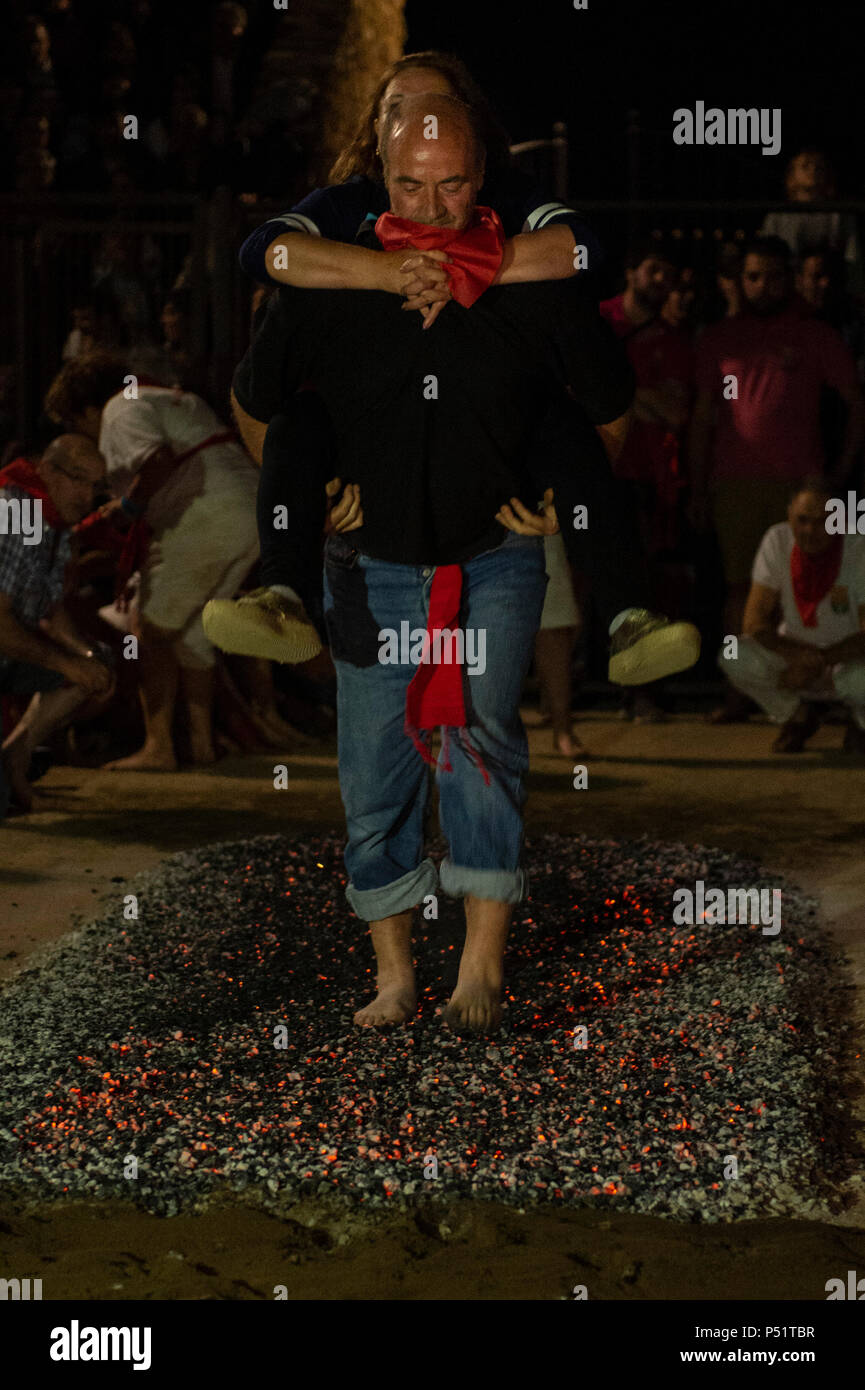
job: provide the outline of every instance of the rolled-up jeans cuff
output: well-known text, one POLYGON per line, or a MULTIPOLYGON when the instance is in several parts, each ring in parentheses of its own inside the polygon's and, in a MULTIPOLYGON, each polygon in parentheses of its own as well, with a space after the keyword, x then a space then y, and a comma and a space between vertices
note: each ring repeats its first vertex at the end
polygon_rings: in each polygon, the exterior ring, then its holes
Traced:
POLYGON ((366 921, 379 921, 402 912, 419 904, 427 894, 436 894, 439 878, 433 860, 425 859, 420 865, 390 884, 375 889, 359 890, 350 882, 346 889, 346 898, 358 917, 366 921))
POLYGON ((528 874, 522 867, 514 871, 475 868, 456 865, 449 858, 445 858, 440 867, 440 881, 442 890, 447 896, 456 898, 470 895, 477 898, 508 903, 517 903, 523 901, 527 895, 528 885, 528 874))

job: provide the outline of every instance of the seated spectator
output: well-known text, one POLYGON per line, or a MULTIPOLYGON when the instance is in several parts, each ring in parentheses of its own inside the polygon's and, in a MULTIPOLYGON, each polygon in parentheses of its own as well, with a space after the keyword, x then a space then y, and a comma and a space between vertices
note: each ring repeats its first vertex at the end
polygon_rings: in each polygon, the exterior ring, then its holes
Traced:
POLYGON ((71 553, 70 527, 91 511, 95 493, 103 484, 104 464, 92 441, 77 435, 64 435, 50 443, 37 466, 19 458, 0 472, 0 695, 33 696, 24 715, 2 744, 3 801, 11 792, 22 810, 33 808, 28 771, 33 750, 54 730, 82 712, 94 696, 105 702, 113 690, 113 674, 76 630, 62 600, 71 553), (30 526, 15 525, 15 515, 29 517, 30 526), (35 522, 41 511, 41 530, 35 522))
POLYGON ((185 697, 193 762, 214 762, 212 716, 215 652, 202 627, 201 611, 208 599, 232 597, 258 557, 256 514, 257 470, 245 452, 205 402, 193 393, 139 384, 135 398, 126 398, 127 364, 104 353, 66 363, 49 389, 45 405, 48 414, 98 442, 116 498, 103 510, 120 525, 135 524, 129 555, 139 563, 141 577, 140 605, 134 628, 140 643, 140 672, 145 741, 138 753, 107 765, 116 770, 174 770, 178 765, 171 731, 179 675, 185 697))
POLYGON ((792 206, 789 211, 768 213, 761 228, 761 236, 779 236, 788 246, 793 256, 799 258, 807 246, 822 242, 840 253, 847 263, 857 289, 861 287, 859 271, 859 251, 855 220, 851 214, 810 209, 806 206, 836 198, 835 176, 824 153, 815 149, 803 149, 791 159, 786 172, 786 193, 792 206))
POLYGON ((756 701, 773 721, 782 726, 772 750, 781 753, 799 753, 820 724, 815 702, 841 701, 848 709, 848 724, 843 746, 847 753, 865 754, 865 536, 827 533, 826 501, 829 495, 821 479, 809 479, 797 487, 789 505, 787 521, 771 526, 763 538, 753 564, 752 578, 736 660, 718 659, 720 665, 736 688, 756 701))

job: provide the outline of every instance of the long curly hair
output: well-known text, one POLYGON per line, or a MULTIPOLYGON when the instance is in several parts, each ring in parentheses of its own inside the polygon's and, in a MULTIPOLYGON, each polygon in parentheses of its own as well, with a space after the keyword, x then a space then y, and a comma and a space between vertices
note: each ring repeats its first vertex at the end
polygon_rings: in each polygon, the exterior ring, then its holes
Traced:
POLYGON ((101 410, 110 398, 124 387, 128 368, 118 356, 101 349, 67 361, 56 375, 45 396, 44 409, 49 418, 68 427, 90 406, 101 410))
POLYGON ((354 139, 339 154, 327 176, 332 183, 340 183, 355 175, 363 175, 379 183, 385 180, 377 148, 378 140, 374 125, 383 95, 391 81, 400 73, 409 68, 431 69, 444 76, 451 86, 453 94, 473 110, 485 148, 488 175, 506 167, 510 164, 509 138, 487 99, 463 62, 454 55, 433 50, 407 54, 389 65, 379 79, 354 139))

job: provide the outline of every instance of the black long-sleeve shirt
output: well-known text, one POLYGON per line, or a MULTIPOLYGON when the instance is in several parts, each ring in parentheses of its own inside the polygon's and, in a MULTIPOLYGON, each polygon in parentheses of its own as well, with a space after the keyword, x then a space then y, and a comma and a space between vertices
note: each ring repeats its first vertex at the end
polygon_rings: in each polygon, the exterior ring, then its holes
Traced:
MULTIPOLYGON (((532 502, 537 488, 526 478, 524 462, 531 433, 553 390, 568 386, 590 425, 605 423, 622 415, 633 397, 633 375, 620 344, 598 313, 593 289, 583 274, 568 280, 490 288, 469 310, 449 301, 430 330, 422 331, 419 313, 403 311, 399 297, 378 291, 280 289, 268 304, 255 339, 235 374, 234 391, 242 410, 259 421, 269 421, 304 382, 313 385, 328 408, 336 438, 340 477, 360 485, 365 525, 351 534, 353 544, 363 553, 395 563, 437 565, 462 562, 500 543, 505 533, 493 517, 514 494, 532 502)), ((285 460, 287 468, 300 468, 303 460, 285 460)))

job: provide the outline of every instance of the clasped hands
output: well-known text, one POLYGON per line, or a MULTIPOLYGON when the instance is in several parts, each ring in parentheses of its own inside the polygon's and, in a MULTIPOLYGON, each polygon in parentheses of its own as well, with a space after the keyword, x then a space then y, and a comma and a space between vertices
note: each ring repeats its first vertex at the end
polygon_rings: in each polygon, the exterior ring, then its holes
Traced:
POLYGON ((817 688, 824 677, 835 663, 831 656, 831 649, 821 650, 815 647, 802 647, 784 653, 787 663, 786 668, 779 675, 778 686, 792 691, 817 688))
MULTIPOLYGON (((512 497, 509 504, 504 504, 495 515, 495 519, 508 530, 524 535, 537 536, 553 535, 560 530, 553 502, 553 489, 547 489, 544 494, 542 510, 534 513, 528 510, 518 498, 512 497)), ((359 484, 347 483, 339 500, 329 509, 326 527, 328 533, 334 532, 341 533, 359 528, 363 525, 363 512, 361 504, 359 484)), ((326 486, 326 494, 329 500, 337 496, 342 487, 341 478, 334 478, 326 486)))
POLYGON ((403 296, 405 302, 401 307, 405 310, 419 310, 424 320, 423 328, 428 330, 446 303, 452 298, 449 279, 444 267, 451 260, 442 250, 403 251, 383 252, 378 258, 381 268, 380 289, 403 296))

